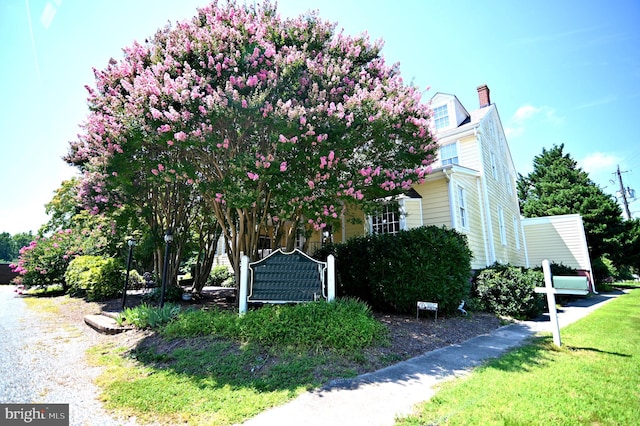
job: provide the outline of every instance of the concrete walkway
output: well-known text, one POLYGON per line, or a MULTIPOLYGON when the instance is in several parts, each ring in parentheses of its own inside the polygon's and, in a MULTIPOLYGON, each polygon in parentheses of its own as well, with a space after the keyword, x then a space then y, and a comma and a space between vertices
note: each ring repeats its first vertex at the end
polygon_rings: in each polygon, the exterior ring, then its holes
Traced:
MULTIPOLYGON (((306 393, 286 404, 266 411, 247 421, 243 425, 274 425, 283 426, 290 425, 319 426, 348 424, 352 426, 385 426, 394 424, 396 417, 410 414, 414 405, 429 399, 435 394, 434 386, 440 382, 468 372, 488 359, 498 357, 510 349, 520 346, 537 332, 552 332, 547 314, 538 321, 527 321, 502 327, 488 334, 475 337, 461 344, 442 348, 374 372, 332 383, 321 389, 306 393)), ((565 326, 587 315, 608 301, 623 294, 623 292, 594 295, 577 300, 558 311, 560 327, 565 326)))

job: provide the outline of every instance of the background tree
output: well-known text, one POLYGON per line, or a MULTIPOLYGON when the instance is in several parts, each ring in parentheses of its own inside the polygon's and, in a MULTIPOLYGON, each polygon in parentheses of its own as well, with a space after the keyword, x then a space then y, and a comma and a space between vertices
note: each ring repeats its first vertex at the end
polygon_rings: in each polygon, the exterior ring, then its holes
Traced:
POLYGON ((58 189, 54 191, 54 196, 45 206, 45 211, 49 217, 49 221, 40 228, 39 233, 41 235, 49 234, 59 230, 72 228, 76 222, 74 218, 84 210, 78 199, 77 187, 79 182, 79 178, 74 178, 63 181, 58 189))
POLYGON ((580 214, 583 219, 591 259, 595 260, 604 255, 615 261, 621 258, 621 241, 624 237, 624 228, 621 209, 617 203, 589 178, 587 173, 577 166, 577 162, 568 154, 563 154, 564 144, 548 149, 543 148, 542 153, 534 158, 532 172, 526 176, 519 175, 517 186, 521 212, 526 217, 535 217, 568 214, 580 214))
POLYGON ((35 237, 31 231, 28 232, 24 232, 15 234, 12 237, 14 241, 14 245, 15 251, 12 260, 18 259, 20 249, 29 245, 33 241, 35 237))
POLYGON ((9 232, 2 232, 0 235, 0 261, 11 262, 18 259, 20 249, 29 245, 34 238, 34 235, 30 232, 25 233, 25 232, 16 234, 12 236, 9 232))
POLYGON ((2 232, 0 235, 0 262, 4 261, 6 262, 11 261, 15 259, 16 250, 15 246, 15 242, 11 235, 7 232, 2 232))
POLYGON ((136 44, 126 49, 123 61, 112 60, 105 70, 96 72, 96 89, 90 89, 90 114, 79 141, 73 142, 67 160, 84 172, 82 196, 94 212, 111 205, 128 204, 138 207, 154 235, 166 227, 179 228, 184 235, 199 214, 213 213, 230 245, 230 256, 237 271, 241 252, 256 258, 259 238, 269 224, 289 222, 288 241, 292 241, 299 226, 320 231, 339 218, 347 204, 364 206, 382 196, 394 195, 422 180, 437 150, 428 129, 429 107, 421 102, 419 89, 404 85, 397 66, 387 66, 380 53, 381 43, 371 44, 366 36, 352 37, 334 33, 334 26, 313 14, 290 20, 281 20, 269 2, 259 6, 239 6, 231 2, 220 7, 216 1, 190 21, 160 30, 144 45, 136 44))
POLYGON ((623 244, 621 264, 628 267, 632 273, 640 274, 640 219, 634 219, 625 221, 626 229, 625 234, 626 238, 623 244))

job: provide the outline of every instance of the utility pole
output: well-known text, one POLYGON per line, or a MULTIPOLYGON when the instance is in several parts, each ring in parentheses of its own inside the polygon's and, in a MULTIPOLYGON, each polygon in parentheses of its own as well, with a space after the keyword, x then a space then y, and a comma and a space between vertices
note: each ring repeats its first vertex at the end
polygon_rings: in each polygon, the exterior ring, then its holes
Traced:
POLYGON ((625 188, 623 184, 621 173, 619 165, 618 164, 616 173, 618 177, 620 187, 620 191, 622 196, 623 203, 627 218, 629 221, 631 218, 631 214, 630 212, 625 188))

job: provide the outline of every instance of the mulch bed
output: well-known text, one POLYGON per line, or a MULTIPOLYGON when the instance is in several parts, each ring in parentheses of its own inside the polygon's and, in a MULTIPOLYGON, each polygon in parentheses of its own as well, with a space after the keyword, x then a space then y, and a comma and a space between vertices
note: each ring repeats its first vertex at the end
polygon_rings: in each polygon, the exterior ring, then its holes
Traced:
MULTIPOLYGON (((493 314, 483 313, 470 313, 466 316, 438 316, 437 320, 432 313, 421 313, 419 320, 414 316, 394 314, 374 313, 375 317, 386 326, 389 331, 390 346, 379 346, 367 349, 364 354, 368 361, 357 373, 362 373, 384 367, 392 363, 411 358, 436 349, 459 343, 477 336, 489 333, 502 325, 501 320, 493 314)), ((101 310, 106 311, 120 311, 122 299, 115 299, 97 303, 90 303, 80 299, 72 299, 59 314, 74 322, 82 322, 84 315, 97 313, 101 310)), ((191 301, 181 301, 180 305, 203 309, 215 307, 222 309, 235 309, 234 289, 217 288, 204 290, 202 295, 191 301)), ((119 339, 121 344, 133 348, 141 340, 150 338, 153 332, 146 330, 140 331, 129 331, 116 336, 107 336, 111 339, 119 339)), ((142 292, 133 292, 127 296, 126 303, 128 307, 135 306, 143 302, 142 292)))

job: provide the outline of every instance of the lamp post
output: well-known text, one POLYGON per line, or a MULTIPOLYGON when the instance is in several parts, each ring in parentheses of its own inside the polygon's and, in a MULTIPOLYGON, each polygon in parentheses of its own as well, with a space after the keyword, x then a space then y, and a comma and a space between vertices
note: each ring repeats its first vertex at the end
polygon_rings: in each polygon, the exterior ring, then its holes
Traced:
POLYGON ((168 269, 168 264, 170 243, 173 241, 173 237, 171 230, 167 230, 164 237, 165 245, 164 263, 163 267, 162 282, 161 294, 160 303, 160 308, 164 307, 164 302, 166 290, 166 285, 168 269))
POLYGON ((132 259, 133 247, 135 247, 136 243, 135 239, 132 238, 127 241, 127 245, 129 246, 128 257, 127 263, 126 276, 124 284, 122 299, 122 310, 126 309, 125 308, 127 291, 128 282, 129 280, 131 263, 132 259))

